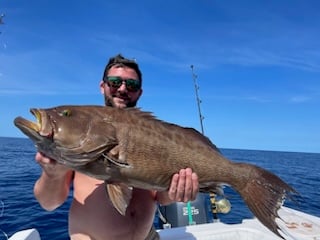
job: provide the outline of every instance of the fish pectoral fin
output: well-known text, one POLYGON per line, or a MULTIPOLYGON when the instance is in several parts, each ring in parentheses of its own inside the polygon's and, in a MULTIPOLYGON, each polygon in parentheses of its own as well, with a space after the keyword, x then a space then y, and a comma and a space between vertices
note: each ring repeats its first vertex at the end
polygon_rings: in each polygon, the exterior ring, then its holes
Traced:
POLYGON ((118 145, 114 147, 107 153, 102 154, 102 155, 106 161, 108 161, 117 166, 123 168, 129 168, 130 166, 126 161, 121 158, 119 152, 120 152, 120 148, 118 145))
POLYGON ((113 205, 121 215, 125 215, 126 211, 127 208, 130 202, 132 195, 132 190, 133 188, 128 186, 124 184, 107 184, 106 182, 105 187, 106 185, 106 190, 108 194, 109 198, 113 205))

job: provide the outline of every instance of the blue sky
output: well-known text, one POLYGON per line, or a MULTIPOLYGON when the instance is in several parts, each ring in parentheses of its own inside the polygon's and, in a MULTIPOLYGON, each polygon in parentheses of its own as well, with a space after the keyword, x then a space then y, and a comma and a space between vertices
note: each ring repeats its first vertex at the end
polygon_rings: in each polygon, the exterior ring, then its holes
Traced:
POLYGON ((220 148, 232 148, 289 151, 320 152, 320 28, 319 1, 292 0, 250 1, 224 0, 144 1, 114 0, 80 1, 0 0, 0 12, 5 14, 0 30, 0 136, 24 137, 13 124, 13 119, 20 115, 29 119, 33 119, 28 109, 32 107, 50 107, 63 104, 104 104, 98 85, 108 58, 118 53, 137 60, 143 73, 144 93, 138 104, 144 110, 151 111, 160 119, 201 130, 190 64, 194 65, 194 72, 197 76, 205 134, 220 148))

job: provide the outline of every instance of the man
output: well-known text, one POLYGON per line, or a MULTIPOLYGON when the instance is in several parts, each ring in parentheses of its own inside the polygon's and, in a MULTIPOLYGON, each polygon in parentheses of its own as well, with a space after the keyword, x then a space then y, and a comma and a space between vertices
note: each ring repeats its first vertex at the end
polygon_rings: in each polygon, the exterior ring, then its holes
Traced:
MULTIPOLYGON (((78 172, 74 172, 46 157, 40 153, 36 153, 36 160, 41 166, 43 171, 40 177, 37 181, 34 187, 34 193, 41 206, 48 211, 53 210, 61 205, 68 197, 70 186, 73 183, 74 190, 72 203, 69 214, 69 233, 72 240, 106 240, 111 239, 122 240, 126 240, 130 239, 134 240, 153 239, 151 229, 156 208, 156 202, 165 205, 177 201, 181 201, 186 202, 190 200, 194 200, 198 191, 198 176, 189 169, 181 169, 180 172, 174 175, 168 192, 159 192, 140 189, 134 189, 131 201, 124 216, 118 213, 109 200, 104 187, 104 182, 85 175, 78 172)), ((104 96, 106 105, 120 108, 135 107, 138 100, 142 93, 142 75, 136 62, 131 60, 125 59, 120 54, 110 59, 105 69, 103 79, 100 83, 100 88, 101 92, 104 96)))

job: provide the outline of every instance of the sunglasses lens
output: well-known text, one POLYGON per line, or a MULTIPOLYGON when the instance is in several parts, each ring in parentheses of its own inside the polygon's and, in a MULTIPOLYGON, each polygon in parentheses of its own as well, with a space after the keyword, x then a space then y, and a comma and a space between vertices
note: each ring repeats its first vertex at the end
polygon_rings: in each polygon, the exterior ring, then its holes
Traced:
POLYGON ((113 88, 118 88, 120 87, 122 83, 122 79, 118 77, 108 77, 108 81, 107 81, 109 86, 113 88))
POLYGON ((129 92, 134 92, 138 91, 141 87, 141 84, 139 80, 131 79, 125 79, 125 80, 120 77, 114 77, 111 76, 107 77, 107 81, 108 86, 116 89, 120 87, 121 86, 123 82, 125 82, 126 88, 129 92))
POLYGON ((135 92, 139 90, 141 86, 140 87, 140 82, 136 80, 132 79, 127 79, 126 82, 126 87, 128 91, 135 92))

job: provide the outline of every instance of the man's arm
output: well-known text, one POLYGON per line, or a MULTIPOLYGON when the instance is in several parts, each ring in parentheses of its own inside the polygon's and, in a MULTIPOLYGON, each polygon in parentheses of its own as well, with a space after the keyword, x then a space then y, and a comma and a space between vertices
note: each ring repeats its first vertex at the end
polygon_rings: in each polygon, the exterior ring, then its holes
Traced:
POLYGON ((174 202, 186 202, 195 200, 198 192, 199 192, 199 187, 198 176, 194 173, 193 173, 191 168, 187 168, 185 169, 181 169, 178 173, 173 175, 171 182, 170 187, 168 191, 161 192, 157 192, 156 195, 156 201, 157 201, 162 205, 166 205, 170 204, 174 202))
POLYGON ((36 182, 34 186, 34 194, 40 205, 46 210, 51 211, 58 207, 67 199, 69 192, 73 176, 73 171, 59 164, 55 161, 46 157, 42 153, 37 153, 35 159, 41 166, 43 170, 41 176, 36 182))

